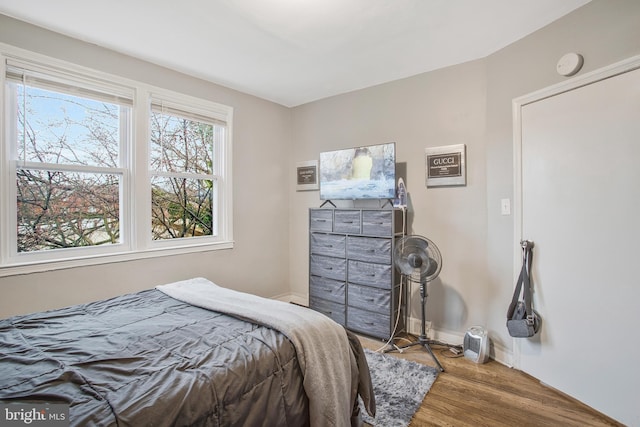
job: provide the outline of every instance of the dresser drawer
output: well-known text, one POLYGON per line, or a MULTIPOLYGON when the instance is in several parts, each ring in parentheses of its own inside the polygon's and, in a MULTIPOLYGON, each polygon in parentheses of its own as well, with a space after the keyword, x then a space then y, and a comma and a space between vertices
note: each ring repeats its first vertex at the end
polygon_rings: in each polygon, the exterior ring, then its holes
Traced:
POLYGON ((338 257, 345 258, 345 247, 346 237, 343 235, 336 235, 316 233, 312 233, 310 237, 310 250, 312 254, 317 254, 338 257))
POLYGON ((333 210, 319 209, 311 209, 310 212, 310 231, 332 232, 333 228, 333 210))
POLYGON ((346 325, 345 305, 325 300, 310 295, 310 308, 319 312, 327 316, 336 322, 342 325, 346 325))
POLYGON ((382 211, 378 210, 374 211, 364 210, 362 213, 362 234, 378 236, 393 236, 394 231, 393 216, 393 210, 382 211))
POLYGON ((352 260, 348 260, 348 281, 354 283, 377 287, 383 289, 391 289, 392 275, 392 266, 388 265, 376 264, 352 260))
POLYGON ((340 281, 345 281, 346 277, 346 260, 343 259, 311 254, 310 259, 310 271, 311 275, 320 276, 333 279, 340 281))
POLYGON ((334 218, 334 232, 359 234, 361 230, 361 218, 359 210, 336 210, 334 218))
POLYGON ((347 328, 356 331, 364 333, 364 334, 385 339, 389 337, 391 333, 391 320, 390 316, 372 312, 352 307, 348 307, 347 314, 347 328))
POLYGON ((392 241, 389 239, 370 237, 349 236, 347 239, 347 258, 376 263, 391 264, 391 253, 392 241))
POLYGON ((320 298, 337 303, 345 304, 345 282, 318 276, 310 276, 310 297, 320 298))
POLYGON ((351 307, 355 307, 382 314, 389 315, 391 310, 391 292, 378 288, 350 283, 348 289, 348 305, 351 307))

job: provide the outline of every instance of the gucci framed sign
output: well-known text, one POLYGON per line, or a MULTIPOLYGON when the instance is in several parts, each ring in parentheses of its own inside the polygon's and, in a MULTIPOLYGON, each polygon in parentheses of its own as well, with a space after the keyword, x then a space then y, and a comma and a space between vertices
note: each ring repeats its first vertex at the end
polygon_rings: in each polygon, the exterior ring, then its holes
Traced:
POLYGON ((426 187, 456 186, 466 186, 466 144, 456 144, 447 146, 431 147, 425 149, 426 170, 426 187))

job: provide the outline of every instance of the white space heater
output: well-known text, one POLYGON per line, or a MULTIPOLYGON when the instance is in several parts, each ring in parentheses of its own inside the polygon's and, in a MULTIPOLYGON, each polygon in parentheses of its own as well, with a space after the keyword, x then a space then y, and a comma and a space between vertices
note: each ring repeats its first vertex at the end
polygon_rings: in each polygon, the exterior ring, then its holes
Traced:
POLYGON ((463 346, 463 353, 466 358, 476 363, 484 363, 489 359, 490 346, 488 334, 484 328, 480 326, 473 326, 468 329, 464 337, 463 346))

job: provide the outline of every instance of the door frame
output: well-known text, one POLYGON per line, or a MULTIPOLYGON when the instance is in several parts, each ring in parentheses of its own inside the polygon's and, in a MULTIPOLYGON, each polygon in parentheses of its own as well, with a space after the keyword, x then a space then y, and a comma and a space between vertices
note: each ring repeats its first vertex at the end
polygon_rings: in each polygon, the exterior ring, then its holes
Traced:
MULTIPOLYGON (((513 256, 513 280, 514 286, 520 272, 522 259, 522 249, 519 242, 523 239, 523 202, 522 186, 523 182, 522 171, 522 108, 529 104, 586 86, 633 70, 640 69, 640 54, 579 76, 514 99, 512 101, 513 143, 514 196, 514 229, 513 256)), ((515 368, 521 369, 521 339, 513 338, 513 358, 512 363, 515 368)))

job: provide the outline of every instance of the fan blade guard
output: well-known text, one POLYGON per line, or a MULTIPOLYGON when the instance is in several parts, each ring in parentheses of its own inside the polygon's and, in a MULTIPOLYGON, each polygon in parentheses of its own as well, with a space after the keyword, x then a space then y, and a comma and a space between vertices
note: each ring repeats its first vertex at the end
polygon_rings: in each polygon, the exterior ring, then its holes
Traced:
POLYGON ((442 260, 440 252, 436 245, 432 241, 422 236, 414 235, 410 235, 399 238, 396 242, 394 253, 394 263, 400 273, 410 278, 415 274, 419 274, 421 281, 429 281, 435 279, 441 270, 442 260))

